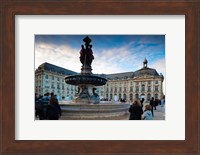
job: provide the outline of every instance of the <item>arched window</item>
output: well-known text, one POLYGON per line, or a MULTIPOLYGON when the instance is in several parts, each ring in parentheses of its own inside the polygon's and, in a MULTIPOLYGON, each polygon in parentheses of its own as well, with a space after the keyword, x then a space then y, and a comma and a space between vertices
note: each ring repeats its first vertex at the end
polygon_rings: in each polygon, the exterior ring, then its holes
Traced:
POLYGON ((139 95, 137 93, 135 96, 136 101, 138 98, 139 100, 139 95))
POLYGON ((140 101, 143 97, 145 100, 145 94, 141 94, 140 97, 140 101))

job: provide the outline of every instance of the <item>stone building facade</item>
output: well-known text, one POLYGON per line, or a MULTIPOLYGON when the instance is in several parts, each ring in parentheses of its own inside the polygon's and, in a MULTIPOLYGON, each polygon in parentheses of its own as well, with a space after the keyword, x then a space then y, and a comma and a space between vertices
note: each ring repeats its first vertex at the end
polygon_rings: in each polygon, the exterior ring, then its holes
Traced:
POLYGON ((39 94, 40 95, 44 95, 45 93, 49 93, 54 92, 57 96, 59 100, 68 98, 71 99, 75 96, 76 91, 76 87, 75 86, 66 84, 64 78, 66 76, 77 74, 77 73, 48 63, 43 63, 36 69, 35 74, 35 93, 39 94))
POLYGON ((102 86, 104 88, 100 88, 100 92, 97 93, 104 98, 109 100, 113 100, 118 101, 116 100, 124 99, 129 102, 143 98, 146 100, 144 101, 149 101, 152 96, 156 99, 160 99, 164 96, 163 91, 163 86, 164 76, 156 71, 156 69, 150 68, 148 66, 148 61, 145 59, 143 63, 143 67, 140 69, 134 72, 129 72, 113 74, 109 74, 105 75, 108 81, 106 85, 102 86), (102 96, 102 92, 103 92, 103 96, 102 96))
MULTIPOLYGON (((156 99, 161 99, 163 96, 163 84, 164 76, 156 71, 156 69, 150 68, 148 66, 148 61, 145 59, 143 63, 143 67, 135 72, 128 72, 112 74, 104 74, 98 75, 108 79, 107 83, 103 86, 97 87, 96 93, 99 94, 100 98, 113 101, 118 101, 122 99, 126 100, 127 102, 131 102, 138 99, 143 98, 147 101, 152 97, 156 99)), ((74 98, 74 97, 78 90, 78 88, 74 86, 66 84, 64 81, 65 76, 77 74, 77 73, 48 63, 44 63, 38 67, 35 73, 35 92, 42 95, 48 92, 53 92, 62 99, 69 98, 74 98)))

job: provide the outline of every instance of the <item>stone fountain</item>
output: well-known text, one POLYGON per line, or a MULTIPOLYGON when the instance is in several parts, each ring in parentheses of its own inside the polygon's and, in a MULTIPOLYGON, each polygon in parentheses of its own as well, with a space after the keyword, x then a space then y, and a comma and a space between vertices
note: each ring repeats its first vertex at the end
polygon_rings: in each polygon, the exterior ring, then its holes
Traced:
POLYGON ((108 119, 110 118, 122 116, 126 114, 129 107, 129 104, 115 104, 111 103, 107 104, 101 104, 100 101, 98 94, 95 93, 96 87, 96 86, 100 86, 105 85, 107 81, 105 78, 92 74, 92 69, 91 64, 94 59, 91 42, 91 40, 88 36, 83 39, 84 43, 85 41, 85 46, 83 45, 81 46, 80 55, 80 62, 82 63, 81 72, 80 74, 65 77, 65 82, 68 84, 74 85, 78 86, 78 92, 74 100, 69 104, 61 104, 61 109, 62 107, 63 114, 62 118, 65 119, 108 119))

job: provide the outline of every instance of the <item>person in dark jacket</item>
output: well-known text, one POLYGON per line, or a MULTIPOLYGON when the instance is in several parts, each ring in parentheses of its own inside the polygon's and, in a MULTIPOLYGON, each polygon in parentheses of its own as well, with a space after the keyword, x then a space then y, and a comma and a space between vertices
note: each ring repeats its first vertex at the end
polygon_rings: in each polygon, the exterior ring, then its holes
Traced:
POLYGON ((41 95, 40 98, 37 100, 35 104, 36 108, 36 117, 39 116, 39 120, 43 120, 47 119, 47 109, 49 101, 49 97, 48 94, 44 94, 46 95, 42 97, 41 95))
POLYGON ((53 93, 51 93, 51 96, 47 110, 47 119, 50 120, 58 120, 61 115, 61 109, 58 102, 57 98, 55 97, 53 93))
POLYGON ((140 100, 141 107, 143 108, 144 98, 141 99, 143 100, 140 100))
POLYGON ((155 99, 154 104, 154 110, 156 110, 156 106, 158 106, 159 100, 157 99, 155 99))
POLYGON ((129 110, 130 114, 129 120, 141 120, 141 117, 143 113, 142 107, 140 106, 138 101, 136 101, 130 106, 129 110))
POLYGON ((154 97, 152 97, 152 99, 150 101, 151 109, 152 113, 152 117, 153 115, 154 117, 153 108, 155 105, 154 101, 154 97))

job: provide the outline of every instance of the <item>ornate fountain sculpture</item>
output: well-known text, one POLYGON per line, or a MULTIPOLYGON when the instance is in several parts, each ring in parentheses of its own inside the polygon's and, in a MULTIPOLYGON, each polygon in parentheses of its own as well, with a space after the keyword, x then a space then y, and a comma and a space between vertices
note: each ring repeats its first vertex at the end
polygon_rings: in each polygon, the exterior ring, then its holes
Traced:
POLYGON ((78 92, 75 99, 71 102, 66 104, 65 103, 61 104, 62 114, 62 119, 86 119, 84 120, 91 119, 113 119, 114 116, 116 118, 115 119, 119 117, 125 116, 129 107, 129 104, 123 103, 124 104, 104 103, 100 103, 99 95, 95 93, 96 88, 94 87, 105 85, 107 81, 106 79, 92 74, 92 69, 91 65, 94 58, 92 50, 91 40, 88 36, 83 39, 84 43, 85 41, 85 46, 83 45, 81 46, 80 57, 80 62, 82 63, 81 72, 80 74, 65 77, 65 82, 68 84, 74 85, 78 86, 78 92))
POLYGON ((80 58, 80 62, 82 63, 81 74, 70 76, 65 77, 65 82, 68 84, 74 85, 78 86, 78 92, 77 96, 74 100, 74 103, 81 104, 92 104, 90 103, 96 104, 100 102, 99 96, 95 93, 96 88, 94 87, 105 85, 107 81, 106 79, 98 76, 93 75, 91 71, 92 71, 92 67, 91 66, 92 62, 94 59, 91 42, 91 40, 88 36, 83 39, 83 40, 85 43, 85 48, 84 45, 81 45, 80 58))

